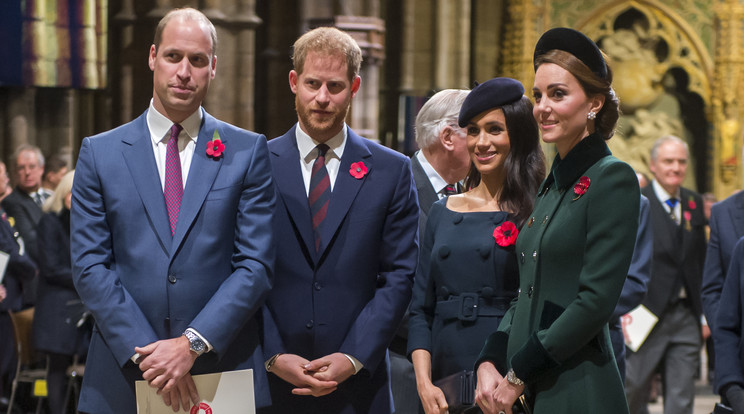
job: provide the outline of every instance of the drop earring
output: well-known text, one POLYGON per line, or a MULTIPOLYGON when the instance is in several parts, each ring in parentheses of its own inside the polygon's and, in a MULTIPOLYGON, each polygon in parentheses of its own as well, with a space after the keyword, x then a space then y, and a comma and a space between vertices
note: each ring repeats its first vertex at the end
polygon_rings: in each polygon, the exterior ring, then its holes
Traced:
POLYGON ((590 111, 589 113, 588 111, 587 118, 590 120, 594 120, 596 117, 596 112, 592 111, 590 111))

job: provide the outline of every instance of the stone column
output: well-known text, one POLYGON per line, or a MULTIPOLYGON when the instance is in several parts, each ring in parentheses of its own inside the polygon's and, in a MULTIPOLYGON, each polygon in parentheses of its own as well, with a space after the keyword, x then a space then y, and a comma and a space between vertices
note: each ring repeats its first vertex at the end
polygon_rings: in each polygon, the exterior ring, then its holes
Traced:
POLYGON ((744 114, 744 108, 741 104, 744 100, 744 79, 742 73, 744 66, 744 46, 741 41, 744 34, 744 5, 741 0, 718 0, 714 5, 716 38, 715 51, 715 69, 712 105, 712 117, 714 125, 714 138, 712 148, 712 178, 713 190, 718 199, 723 199, 742 187, 742 121, 744 114))

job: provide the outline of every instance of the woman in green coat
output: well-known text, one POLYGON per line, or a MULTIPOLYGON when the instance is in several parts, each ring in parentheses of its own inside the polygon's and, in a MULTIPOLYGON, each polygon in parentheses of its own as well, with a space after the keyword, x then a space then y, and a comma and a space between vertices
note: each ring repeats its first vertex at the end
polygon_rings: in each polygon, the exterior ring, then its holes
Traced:
POLYGON ((522 393, 534 413, 627 413, 628 409, 620 377, 609 340, 608 321, 620 295, 633 252, 639 212, 639 188, 635 174, 630 167, 612 156, 605 141, 612 136, 619 113, 619 103, 611 88, 612 74, 596 44, 581 33, 568 28, 555 28, 545 33, 537 43, 535 53, 534 116, 540 127, 543 141, 555 145, 558 152, 548 176, 540 187, 532 214, 520 231, 516 246, 520 277, 520 292, 496 332, 489 336, 476 364, 478 380, 476 400, 484 413, 511 414, 513 404, 522 393))

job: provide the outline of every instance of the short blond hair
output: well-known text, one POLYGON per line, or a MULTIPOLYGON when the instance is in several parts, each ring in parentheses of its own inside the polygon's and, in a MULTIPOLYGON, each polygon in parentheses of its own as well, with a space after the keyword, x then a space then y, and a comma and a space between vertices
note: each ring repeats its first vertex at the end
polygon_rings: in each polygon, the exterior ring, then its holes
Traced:
POLYGON ((347 33, 333 27, 319 27, 304 34, 294 42, 292 59, 294 68, 298 75, 302 74, 305 60, 309 52, 314 52, 332 56, 336 55, 345 57, 347 64, 347 73, 350 81, 353 81, 359 73, 362 60, 362 53, 360 48, 356 41, 347 33))

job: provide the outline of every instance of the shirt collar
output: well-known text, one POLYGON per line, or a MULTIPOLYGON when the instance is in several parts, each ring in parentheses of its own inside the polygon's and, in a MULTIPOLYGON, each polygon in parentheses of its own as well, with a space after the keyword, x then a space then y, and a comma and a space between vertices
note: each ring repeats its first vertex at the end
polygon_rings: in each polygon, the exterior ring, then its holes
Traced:
MULTIPOLYGON (((156 110, 151 99, 150 106, 147 115, 147 123, 151 134, 151 138, 154 144, 157 144, 165 139, 169 138, 170 129, 174 123, 156 110)), ((189 138, 195 141, 197 140, 202 120, 202 111, 200 106, 198 109, 182 122, 180 123, 189 138)))
MULTIPOLYGON (((311 138, 308 134, 304 132, 298 124, 295 129, 296 131, 296 140, 301 159, 308 163, 317 156, 313 151, 319 143, 319 142, 311 138)), ((329 146, 328 155, 334 156, 340 160, 342 156, 347 140, 347 132, 346 123, 344 126, 338 134, 324 143, 329 146)))
POLYGON ((417 159, 421 165, 435 192, 439 193, 446 187, 450 184, 445 181, 437 172, 429 162, 423 153, 420 149, 416 154, 417 159))
POLYGON ((655 178, 652 182, 653 189, 656 196, 663 204, 668 200, 673 197, 679 201, 681 200, 680 191, 678 188, 676 194, 672 195, 667 192, 655 178))

